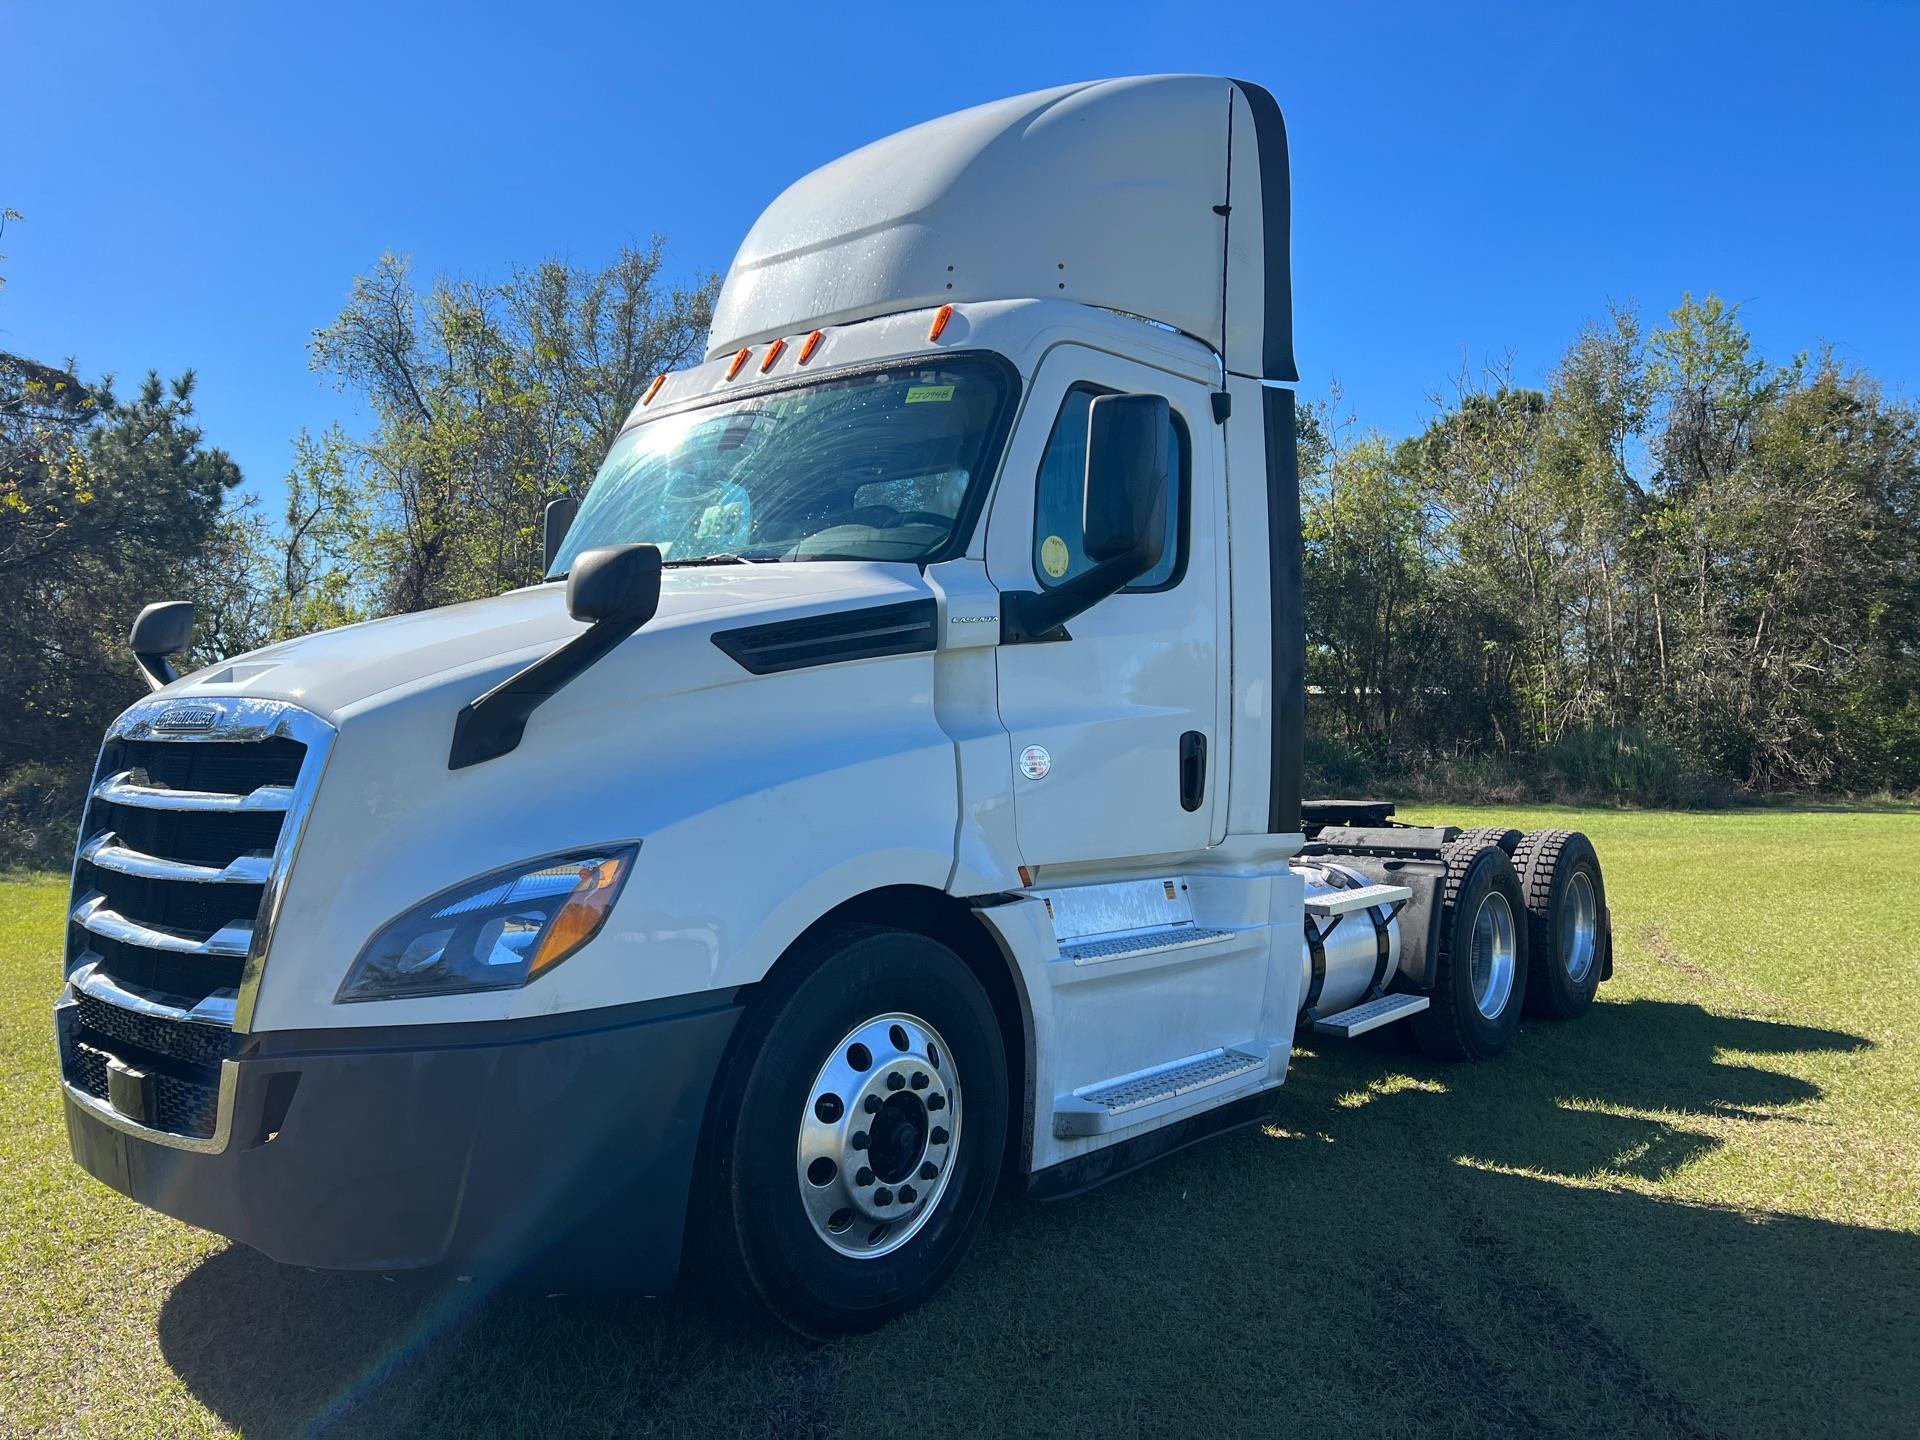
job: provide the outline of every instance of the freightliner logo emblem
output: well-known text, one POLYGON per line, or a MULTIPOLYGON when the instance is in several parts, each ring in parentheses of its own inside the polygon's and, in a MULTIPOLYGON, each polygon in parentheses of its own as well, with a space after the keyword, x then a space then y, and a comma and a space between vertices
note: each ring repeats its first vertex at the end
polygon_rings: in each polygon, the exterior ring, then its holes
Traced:
POLYGON ((212 708, 201 706, 174 706, 164 711, 154 722, 153 728, 160 731, 179 732, 205 731, 213 728, 219 717, 219 712, 212 708))

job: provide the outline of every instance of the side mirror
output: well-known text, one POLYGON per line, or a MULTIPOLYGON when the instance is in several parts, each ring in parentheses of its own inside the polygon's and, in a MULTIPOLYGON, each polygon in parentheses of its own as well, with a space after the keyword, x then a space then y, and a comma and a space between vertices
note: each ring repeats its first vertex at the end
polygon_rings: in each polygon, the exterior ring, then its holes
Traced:
POLYGON ((569 569, 566 597, 569 614, 590 627, 469 703, 457 714, 447 768, 460 769, 512 752, 521 741, 526 723, 534 711, 655 616, 661 598, 662 555, 657 545, 631 544, 591 549, 578 555, 569 569))
POLYGON ((1083 519, 1084 549, 1089 558, 1099 563, 1126 561, 1134 567, 1130 580, 1152 569, 1159 562, 1166 543, 1170 409, 1165 397, 1146 395, 1103 395, 1095 398, 1090 405, 1083 519))
POLYGON ((543 518, 543 540, 544 556, 542 570, 543 575, 549 572, 578 511, 578 502, 569 496, 549 501, 545 508, 543 518))
POLYGON ((1166 549, 1168 521, 1170 406, 1164 397, 1148 395, 1103 395, 1090 402, 1082 520, 1084 551, 1095 564, 1057 587, 1040 592, 1012 592, 1002 595, 1001 640, 1003 644, 1068 638, 1064 623, 1143 576, 1158 563, 1166 549))
POLYGON ((157 690, 177 679, 177 673, 166 658, 186 648, 192 638, 195 610, 192 602, 173 601, 150 604, 139 613, 129 633, 128 643, 151 689, 157 690))
POLYGON ((661 590, 662 554, 657 545, 631 544, 591 549, 578 555, 570 568, 566 593, 568 610, 573 619, 590 622, 621 622, 634 629, 650 620, 657 611, 661 590))

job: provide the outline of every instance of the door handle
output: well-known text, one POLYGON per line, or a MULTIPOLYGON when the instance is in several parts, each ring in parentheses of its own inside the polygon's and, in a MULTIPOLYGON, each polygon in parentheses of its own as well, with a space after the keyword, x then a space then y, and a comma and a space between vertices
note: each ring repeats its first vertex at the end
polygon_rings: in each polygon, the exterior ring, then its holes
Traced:
POLYGON ((1198 810, 1204 799, 1206 773, 1207 738, 1202 732, 1188 731, 1182 735, 1180 743, 1180 776, 1181 802, 1185 810, 1191 812, 1198 810))

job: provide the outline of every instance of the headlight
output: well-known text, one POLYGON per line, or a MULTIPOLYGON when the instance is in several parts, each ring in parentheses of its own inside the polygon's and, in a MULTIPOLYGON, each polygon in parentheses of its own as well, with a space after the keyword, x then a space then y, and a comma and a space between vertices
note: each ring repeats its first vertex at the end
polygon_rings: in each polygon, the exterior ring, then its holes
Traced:
POLYGON ((336 996, 336 1003, 522 987, 581 948, 598 933, 622 887, 638 846, 604 848, 548 857, 488 875, 436 895, 387 924, 361 951, 336 996))

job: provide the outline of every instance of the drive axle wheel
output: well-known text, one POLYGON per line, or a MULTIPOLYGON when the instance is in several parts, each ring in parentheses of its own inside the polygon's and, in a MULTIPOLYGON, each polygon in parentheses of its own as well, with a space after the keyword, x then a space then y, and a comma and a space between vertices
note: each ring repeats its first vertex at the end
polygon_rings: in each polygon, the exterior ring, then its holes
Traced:
POLYGON ((744 1018, 714 1091, 695 1202, 712 1254, 740 1292, 790 1329, 817 1338, 871 1328, 928 1298, 959 1262, 979 1229, 998 1180, 1007 1133, 1007 1067, 997 1018, 981 982, 955 952, 922 935, 859 925, 811 938, 784 960, 744 1018))
POLYGON ((1527 999, 1529 1012, 1556 1019, 1575 1019, 1590 1006, 1605 971, 1610 936, 1607 929, 1604 885, 1595 849, 1584 833, 1545 829, 1527 834, 1513 858, 1522 886, 1530 935, 1531 973, 1527 999))
POLYGON ((1527 928, 1520 884, 1509 857, 1497 843, 1450 845, 1444 853, 1446 871, 1437 968, 1429 1009, 1412 1017, 1413 1034, 1423 1051, 1437 1059, 1494 1059, 1509 1046, 1517 1027, 1528 983, 1527 928))

